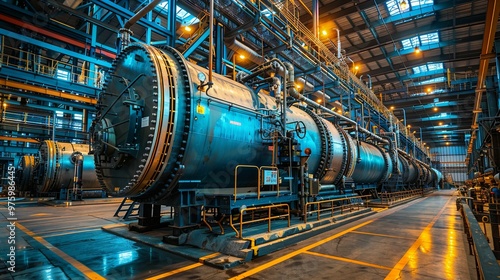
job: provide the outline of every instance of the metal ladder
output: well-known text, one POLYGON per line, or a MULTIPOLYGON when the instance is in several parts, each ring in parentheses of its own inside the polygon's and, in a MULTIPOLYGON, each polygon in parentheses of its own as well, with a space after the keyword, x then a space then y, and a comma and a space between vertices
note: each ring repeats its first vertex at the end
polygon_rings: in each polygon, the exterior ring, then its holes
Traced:
POLYGON ((129 219, 127 218, 138 216, 138 212, 140 204, 140 203, 135 201, 129 202, 126 201, 130 200, 126 197, 125 197, 120 204, 114 215, 114 217, 119 217, 120 219, 119 213, 122 212, 126 212, 122 219, 129 219))

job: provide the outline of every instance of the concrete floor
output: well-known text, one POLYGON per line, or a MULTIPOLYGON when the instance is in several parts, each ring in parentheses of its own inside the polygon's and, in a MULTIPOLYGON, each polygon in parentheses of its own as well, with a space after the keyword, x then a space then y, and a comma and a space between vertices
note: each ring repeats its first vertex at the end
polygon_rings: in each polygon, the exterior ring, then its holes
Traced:
POLYGON ((325 232, 269 255, 258 257, 252 261, 227 270, 222 270, 202 264, 202 258, 212 256, 213 252, 198 251, 196 255, 186 258, 152 246, 120 237, 102 230, 103 226, 121 226, 122 222, 113 216, 117 203, 61 207, 45 206, 34 203, 17 203, 15 212, 17 219, 15 233, 16 247, 15 272, 10 272, 7 256, 9 252, 8 238, 9 233, 6 207, 0 207, 0 211, 4 225, 0 231, 0 279, 228 279, 443 279, 475 279, 475 270, 469 266, 473 260, 468 254, 460 216, 456 208, 452 190, 444 190, 390 209, 381 209, 375 214, 325 232))

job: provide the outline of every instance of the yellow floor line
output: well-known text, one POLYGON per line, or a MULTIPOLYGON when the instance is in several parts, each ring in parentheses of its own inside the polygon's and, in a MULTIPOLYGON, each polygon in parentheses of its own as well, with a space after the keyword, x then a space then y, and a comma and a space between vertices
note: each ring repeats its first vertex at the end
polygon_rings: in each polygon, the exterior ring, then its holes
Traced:
POLYGON ((345 262, 352 263, 364 266, 376 268, 380 269, 391 270, 391 269, 392 268, 379 265, 368 263, 351 259, 335 256, 324 254, 318 253, 316 252, 306 251, 305 254, 308 254, 322 257, 331 259, 345 262))
POLYGON ((193 269, 198 267, 203 266, 203 264, 204 260, 216 257, 217 256, 221 254, 219 253, 214 253, 209 255, 199 258, 199 262, 191 265, 186 266, 158 275, 145 279, 148 280, 154 280, 161 279, 172 276, 179 273, 193 269))
MULTIPOLYGON (((46 230, 37 230, 37 235, 40 236, 46 237, 47 236, 53 234, 61 233, 65 231, 77 230, 82 228, 82 226, 73 226, 69 227, 64 227, 46 230)), ((87 226, 84 228, 94 230, 103 228, 101 227, 103 226, 87 226)))
POLYGON ((241 274, 229 279, 231 280, 242 279, 251 276, 264 270, 280 263, 309 250, 326 243, 348 233, 371 223, 375 220, 373 219, 355 226, 336 234, 322 240, 299 249, 280 257, 268 262, 265 264, 249 270, 241 274))
POLYGON ((392 269, 390 273, 385 277, 385 280, 391 280, 395 279, 400 278, 400 274, 401 272, 409 261, 414 255, 423 242, 425 237, 429 235, 429 232, 432 228, 435 223, 446 209, 448 204, 452 197, 451 196, 439 212, 433 219, 426 227, 422 232, 419 237, 405 254, 392 269))
POLYGON ((58 233, 43 235, 41 235, 41 237, 46 238, 54 237, 59 236, 75 234, 86 232, 95 231, 101 230, 101 228, 97 228, 93 229, 83 230, 75 231, 71 231, 58 233))
POLYGON ((399 236, 390 235, 382 234, 373 233, 369 232, 357 231, 352 231, 352 233, 362 234, 367 235, 378 236, 392 238, 403 239, 414 240, 414 238, 405 237, 399 236))
POLYGON ((65 253, 61 250, 55 247, 44 239, 20 224, 20 223, 16 222, 16 227, 18 228, 36 240, 48 249, 60 257, 81 272, 87 277, 91 279, 96 280, 100 279, 104 280, 106 279, 86 266, 70 256, 65 253))
POLYGON ((102 226, 102 228, 107 229, 115 228, 117 227, 121 227, 128 226, 128 224, 122 223, 118 223, 114 224, 106 225, 102 226))

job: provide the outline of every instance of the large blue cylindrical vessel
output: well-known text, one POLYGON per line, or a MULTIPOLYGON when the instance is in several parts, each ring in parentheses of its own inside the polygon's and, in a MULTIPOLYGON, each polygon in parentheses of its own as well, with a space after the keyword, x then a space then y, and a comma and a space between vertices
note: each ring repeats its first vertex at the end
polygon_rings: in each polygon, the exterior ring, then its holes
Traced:
MULTIPOLYGON (((213 74, 212 84, 207 84, 208 70, 188 62, 174 49, 160 49, 142 44, 131 44, 117 57, 106 79, 98 104, 98 114, 93 127, 93 134, 96 168, 99 180, 112 194, 126 196, 142 202, 168 202, 177 196, 180 189, 203 190, 203 193, 228 194, 233 192, 236 165, 267 166, 275 164, 276 158, 283 158, 283 154, 278 155, 276 143, 285 139, 294 139, 294 143, 279 143, 295 147, 289 157, 307 158, 307 172, 323 184, 338 184, 346 177, 353 177, 356 182, 375 184, 387 179, 392 169, 392 163, 384 149, 369 143, 360 143, 358 149, 354 140, 339 126, 325 119, 303 105, 285 106, 285 110, 279 108, 285 98, 278 94, 274 97, 264 93, 255 93, 252 88, 219 75, 213 74)), ((248 170, 238 173, 238 190, 255 191, 257 173, 248 170)), ((289 168, 283 168, 282 172, 289 172, 289 168)))

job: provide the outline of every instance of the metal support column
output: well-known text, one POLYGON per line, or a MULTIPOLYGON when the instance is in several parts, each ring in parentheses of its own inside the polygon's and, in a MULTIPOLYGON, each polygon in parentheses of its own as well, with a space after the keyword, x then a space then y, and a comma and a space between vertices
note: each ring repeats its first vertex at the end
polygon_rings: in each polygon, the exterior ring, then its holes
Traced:
POLYGON ((226 67, 223 61, 228 58, 227 57, 227 52, 226 47, 224 43, 224 29, 222 25, 220 24, 216 24, 216 30, 215 28, 216 38, 216 46, 215 67, 215 72, 222 75, 226 76, 226 67))
POLYGON ((169 2, 168 0, 168 5, 167 26, 168 34, 167 41, 168 45, 172 47, 175 47, 175 43, 177 35, 176 34, 176 5, 177 1, 175 0, 171 0, 169 2))
POLYGON ((139 207, 138 227, 147 230, 159 226, 161 217, 160 215, 161 205, 142 203, 141 203, 139 207))
MULTIPOLYGON (((98 66, 93 62, 89 61, 88 75, 89 79, 88 80, 87 85, 95 87, 100 83, 96 80, 100 77, 97 74, 99 70, 99 66, 98 66)), ((91 43, 89 56, 95 58, 96 53, 95 52, 97 44, 97 25, 89 22, 89 31, 91 38, 91 43)), ((90 16, 99 20, 102 8, 101 10, 97 5, 93 5, 89 8, 90 16)))
MULTIPOLYGON (((495 51, 496 57, 495 55, 496 71, 496 77, 497 85, 496 92, 499 93, 500 91, 500 49, 500 41, 495 41, 494 44, 495 51)), ((500 108, 500 100, 497 100, 496 102, 498 107, 500 108)))
POLYGON ((491 153, 492 157, 490 160, 491 164, 493 165, 495 174, 500 171, 500 132, 499 132, 495 129, 491 131, 491 153))

